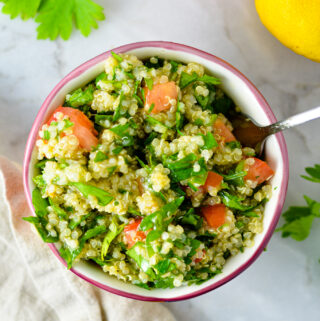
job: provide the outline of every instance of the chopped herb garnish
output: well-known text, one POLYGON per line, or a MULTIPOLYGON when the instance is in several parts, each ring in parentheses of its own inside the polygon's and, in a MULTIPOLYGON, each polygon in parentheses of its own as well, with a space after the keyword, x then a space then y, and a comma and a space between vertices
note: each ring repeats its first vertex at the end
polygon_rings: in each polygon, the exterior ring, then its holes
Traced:
POLYGON ((105 80, 107 78, 107 74, 104 72, 101 73, 97 76, 95 80, 95 84, 97 85, 100 80, 105 80))
POLYGON ((113 120, 114 122, 118 120, 121 116, 121 112, 122 102, 124 98, 124 95, 122 90, 120 93, 119 103, 115 111, 113 116, 113 120))
POLYGON ((198 75, 195 72, 191 75, 185 72, 182 72, 180 78, 179 86, 182 90, 183 89, 198 79, 198 75))
POLYGON ((193 227, 197 229, 201 227, 202 226, 203 218, 196 214, 193 208, 191 209, 189 209, 187 213, 180 218, 179 222, 183 225, 188 225, 193 227))
POLYGON ((58 216, 59 218, 63 219, 67 219, 68 216, 65 210, 62 208, 55 202, 50 198, 47 199, 49 199, 49 203, 53 210, 58 216))
POLYGON ((139 85, 140 85, 140 81, 136 80, 135 83, 134 90, 134 94, 137 94, 139 85))
POLYGON ((149 124, 154 125, 154 126, 159 125, 166 128, 171 128, 169 127, 156 119, 150 116, 148 116, 147 115, 146 120, 149 124))
POLYGON ((41 190, 45 188, 47 184, 46 183, 43 177, 43 175, 38 175, 34 177, 33 177, 32 181, 33 179, 33 181, 40 190, 41 188, 41 190))
POLYGON ((177 106, 176 117, 176 126, 177 132, 181 135, 183 135, 180 130, 181 130, 181 129, 183 125, 184 120, 184 116, 181 111, 181 104, 178 100, 177 106))
POLYGON ((135 76, 131 73, 124 71, 123 71, 126 76, 131 79, 135 79, 135 76))
POLYGON ((134 260, 138 265, 151 279, 155 279, 156 277, 154 272, 150 265, 149 261, 146 259, 140 254, 138 254, 137 249, 137 248, 142 247, 144 247, 144 244, 142 242, 138 242, 125 253, 134 260))
POLYGON ((210 76, 206 74, 203 76, 198 78, 197 80, 200 81, 204 82, 205 84, 216 85, 220 84, 222 82, 219 79, 212 76, 210 76))
POLYGON ((218 144, 216 140, 211 132, 209 132, 205 135, 201 134, 201 137, 202 135, 204 141, 204 145, 200 148, 203 150, 205 149, 210 150, 213 148, 218 146, 218 144))
POLYGON ((240 142, 238 141, 233 141, 225 143, 226 146, 232 149, 239 148, 241 149, 242 147, 240 142))
POLYGON ((149 90, 152 90, 153 86, 153 82, 152 78, 145 78, 145 82, 149 90))
POLYGON ((177 185, 179 184, 172 184, 171 187, 171 189, 177 193, 177 194, 181 196, 185 196, 187 194, 177 185))
POLYGON ((199 95, 195 95, 195 97, 200 106, 205 110, 206 109, 207 109, 209 102, 210 97, 209 95, 205 96, 199 95))
POLYGON ((193 172, 193 164, 197 159, 197 157, 192 153, 191 153, 186 156, 178 161, 165 164, 170 170, 170 174, 173 182, 179 182, 183 180, 187 179, 191 177, 193 172))
POLYGON ((136 209, 132 207, 129 207, 128 209, 128 213, 133 214, 135 216, 141 216, 141 213, 136 209))
POLYGON ((181 89, 183 89, 192 83, 196 81, 200 81, 206 83, 204 84, 216 85, 221 83, 220 80, 214 77, 207 75, 200 77, 194 72, 191 75, 185 72, 182 72, 181 75, 179 85, 181 89))
POLYGON ((117 168, 116 164, 115 166, 108 167, 107 170, 109 174, 109 176, 107 177, 109 177, 114 173, 117 168))
POLYGON ((124 147, 128 147, 134 145, 134 137, 132 136, 128 136, 130 135, 122 137, 121 142, 121 143, 124 147))
POLYGON ((113 195, 112 197, 109 193, 102 189, 95 186, 83 183, 77 182, 73 182, 69 184, 73 186, 74 186, 82 193, 84 197, 88 198, 90 194, 91 195, 96 197, 100 206, 105 206, 108 204, 113 200, 113 195))
POLYGON ((182 203, 184 199, 184 197, 179 197, 173 201, 164 205, 161 209, 149 215, 144 218, 143 219, 140 224, 140 229, 144 231, 153 228, 156 230, 163 230, 169 225, 172 220, 172 215, 177 211, 179 207, 182 203))
POLYGON ((55 161, 55 159, 46 159, 46 158, 42 160, 35 164, 35 167, 40 169, 43 170, 45 166, 48 161, 55 161))
POLYGON ((162 192, 159 192, 153 191, 153 194, 160 198, 164 203, 167 203, 167 199, 166 198, 162 192))
POLYGON ((179 63, 175 61, 171 60, 169 62, 171 65, 171 72, 174 73, 178 70, 179 63))
POLYGON ((204 243, 208 246, 210 246, 210 245, 217 235, 218 234, 207 232, 209 231, 206 231, 202 234, 200 234, 196 236, 196 239, 204 243))
POLYGON ((67 129, 73 126, 75 124, 68 119, 64 119, 65 126, 64 124, 63 130, 67 129))
POLYGON ((111 50, 111 54, 118 62, 122 62, 123 60, 123 58, 119 55, 112 51, 111 50))
POLYGON ((224 175, 223 174, 221 175, 225 178, 223 179, 228 181, 231 180, 235 180, 239 178, 242 178, 247 175, 247 172, 245 171, 238 171, 240 172, 236 172, 232 174, 224 175))
POLYGON ((241 199, 240 199, 236 196, 229 193, 225 191, 221 191, 220 190, 219 195, 221 198, 223 203, 228 207, 232 209, 243 211, 247 211, 253 209, 254 207, 255 206, 244 205, 241 203, 241 199))
POLYGON ((244 211, 246 212, 241 212, 242 217, 243 216, 250 217, 259 217, 259 216, 256 212, 252 211, 244 211))
POLYGON ((198 190, 198 188, 194 186, 191 182, 188 182, 187 185, 195 192, 199 191, 198 190))
POLYGON ((127 132, 128 128, 129 130, 130 125, 131 124, 127 123, 123 125, 119 125, 109 129, 109 130, 113 132, 117 135, 121 137, 122 137, 126 136, 127 132))
POLYGON ((158 136, 156 132, 152 132, 145 141, 145 145, 149 145, 153 140, 155 138, 158 136))
POLYGON ((171 270, 175 269, 176 265, 173 263, 171 263, 170 259, 165 259, 163 260, 162 260, 153 267, 158 271, 158 273, 161 275, 166 273, 171 270))
POLYGON ((117 155, 122 151, 123 147, 121 146, 119 146, 115 148, 112 150, 112 153, 115 155, 117 155))
POLYGON ((139 106, 142 107, 143 107, 144 103, 143 102, 139 96, 135 94, 133 94, 133 96, 137 101, 139 106))
POLYGON ((62 258, 64 258, 67 264, 69 269, 71 268, 74 261, 81 252, 83 248, 86 241, 97 236, 98 235, 103 233, 106 232, 106 226, 104 225, 99 225, 95 227, 86 231, 81 237, 79 241, 79 246, 76 250, 72 250, 63 246, 59 249, 60 254, 62 258))
POLYGON ((140 89, 140 90, 143 102, 143 106, 144 105, 146 101, 145 92, 143 88, 140 89))
POLYGON ((67 95, 66 100, 66 102, 69 106, 74 107, 79 107, 87 104, 91 104, 91 103, 93 99, 93 93, 95 89, 93 85, 90 85, 83 89, 80 88, 74 91, 69 95, 67 95))
POLYGON ((152 247, 151 242, 152 242, 160 238, 162 234, 162 231, 156 230, 152 230, 147 234, 146 241, 146 248, 150 257, 154 254, 154 251, 152 247))
POLYGON ((50 132, 47 130, 46 129, 43 133, 43 136, 44 140, 49 140, 50 138, 50 132))
POLYGON ((48 199, 42 197, 40 190, 37 188, 35 188, 32 193, 32 204, 33 204, 36 215, 36 217, 32 216, 28 217, 23 217, 23 220, 28 221, 28 222, 33 224, 44 242, 49 243, 53 243, 58 241, 59 237, 58 236, 54 236, 54 237, 46 230, 45 226, 46 226, 48 222, 46 216, 48 214, 48 210, 47 208, 49 205, 48 199))
POLYGON ((135 157, 142 168, 145 168, 148 173, 151 173, 151 171, 150 167, 145 164, 138 156, 135 156, 135 157))
POLYGON ((215 113, 221 113, 225 114, 231 109, 234 107, 234 102, 225 94, 221 97, 216 99, 213 103, 213 109, 215 113))
POLYGON ((69 228, 72 230, 74 230, 78 225, 79 227, 80 223, 84 221, 92 215, 93 215, 93 212, 88 213, 90 214, 83 215, 79 218, 81 219, 72 219, 69 224, 69 228))
POLYGON ((47 206, 48 208, 49 204, 48 199, 42 197, 40 190, 37 188, 35 188, 32 193, 32 203, 34 207, 35 212, 38 217, 43 217, 47 215, 48 213, 47 206))
POLYGON ((43 220, 38 217, 31 216, 29 217, 23 217, 22 219, 34 225, 39 234, 44 242, 49 243, 53 243, 58 242, 59 238, 60 237, 56 236, 54 237, 49 234, 45 227, 47 223, 46 220, 43 220))
POLYGON ((242 221, 237 221, 236 220, 235 225, 238 229, 240 229, 245 226, 245 223, 242 221))
POLYGON ((63 169, 69 166, 69 164, 65 159, 61 159, 59 163, 58 162, 58 166, 62 169, 63 169))
POLYGON ((244 166, 245 164, 244 159, 237 164, 237 165, 233 173, 231 170, 230 174, 226 175, 221 175, 224 176, 224 180, 229 181, 231 180, 232 182, 231 183, 237 186, 244 186, 244 178, 248 172, 244 171, 244 166))
POLYGON ((150 114, 154 108, 156 106, 154 105, 156 104, 152 103, 148 110, 149 115, 150 114))
POLYGON ((112 221, 109 226, 109 230, 104 238, 101 250, 101 260, 103 261, 105 256, 107 255, 109 247, 111 243, 122 231, 124 227, 124 225, 120 225, 120 227, 117 222, 116 216, 113 216, 112 221))
POLYGON ((112 115, 108 115, 96 114, 95 117, 95 123, 105 128, 108 128, 105 124, 106 121, 111 122, 113 118, 113 116, 112 115))
POLYGON ((98 151, 95 156, 94 161, 95 162, 101 162, 109 158, 108 157, 104 152, 101 151, 98 151))
POLYGON ((206 180, 207 176, 207 171, 205 163, 203 158, 199 158, 198 162, 200 169, 198 172, 194 171, 194 164, 197 159, 198 158, 192 152, 180 160, 173 162, 167 162, 169 161, 163 162, 165 166, 170 169, 170 176, 173 183, 175 183, 190 179, 189 182, 194 189, 193 183, 199 186, 204 184, 206 180))

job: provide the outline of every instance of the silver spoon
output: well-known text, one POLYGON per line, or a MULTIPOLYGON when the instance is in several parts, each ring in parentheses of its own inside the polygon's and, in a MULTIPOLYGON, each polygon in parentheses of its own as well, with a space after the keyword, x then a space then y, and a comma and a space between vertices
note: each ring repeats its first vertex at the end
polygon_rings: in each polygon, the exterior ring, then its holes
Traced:
POLYGON ((238 141, 245 146, 255 148, 257 154, 261 155, 263 151, 265 141, 268 136, 287 129, 304 123, 315 119, 320 118, 320 106, 309 110, 295 115, 288 118, 267 126, 262 126, 258 124, 252 119, 246 115, 240 115, 231 120, 232 124, 234 128, 233 132, 238 141))

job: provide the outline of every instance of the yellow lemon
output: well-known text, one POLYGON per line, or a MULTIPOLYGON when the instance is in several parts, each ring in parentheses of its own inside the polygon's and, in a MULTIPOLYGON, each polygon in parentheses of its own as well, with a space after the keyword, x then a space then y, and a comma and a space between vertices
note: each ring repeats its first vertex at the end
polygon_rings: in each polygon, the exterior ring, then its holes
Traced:
POLYGON ((269 31, 283 44, 297 53, 317 62, 320 62, 320 0, 255 0, 256 9, 262 22, 269 31))

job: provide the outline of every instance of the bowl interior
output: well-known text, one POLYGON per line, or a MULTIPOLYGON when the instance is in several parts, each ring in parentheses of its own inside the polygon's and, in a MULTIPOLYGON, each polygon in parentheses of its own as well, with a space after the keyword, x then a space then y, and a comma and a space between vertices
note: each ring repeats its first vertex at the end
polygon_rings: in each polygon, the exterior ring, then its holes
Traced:
MULTIPOLYGON (((174 289, 158 289, 150 291, 123 282, 109 276, 92 264, 84 262, 78 262, 72 270, 81 277, 96 285, 114 293, 145 300, 172 300, 183 299, 203 293, 221 285, 238 274, 253 262, 257 255, 262 251, 270 237, 278 220, 283 203, 287 181, 285 164, 286 160, 286 154, 285 145, 281 147, 279 138, 283 140, 281 136, 271 136, 266 143, 266 159, 276 173, 270 182, 273 188, 273 196, 266 205, 263 223, 264 229, 262 233, 256 235, 254 247, 246 248, 244 252, 234 257, 228 259, 222 273, 200 285, 186 286, 174 289)), ((129 50, 118 48, 118 52, 125 51, 135 55, 141 59, 154 56, 186 62, 197 62, 205 66, 208 72, 216 76, 222 80, 222 88, 245 113, 249 115, 259 123, 266 125, 275 120, 274 116, 261 96, 252 85, 245 80, 242 75, 227 64, 216 58, 207 59, 204 52, 202 56, 179 48, 163 48, 148 46, 129 50)), ((56 108, 64 102, 65 95, 77 88, 84 85, 104 70, 104 61, 110 54, 106 53, 79 67, 63 80, 48 97, 39 113, 29 138, 30 146, 31 161, 26 163, 28 174, 26 184, 28 194, 34 187, 32 180, 36 156, 33 147, 39 127, 45 122, 56 108)), ((51 249, 58 255, 56 247, 51 245, 51 249)))

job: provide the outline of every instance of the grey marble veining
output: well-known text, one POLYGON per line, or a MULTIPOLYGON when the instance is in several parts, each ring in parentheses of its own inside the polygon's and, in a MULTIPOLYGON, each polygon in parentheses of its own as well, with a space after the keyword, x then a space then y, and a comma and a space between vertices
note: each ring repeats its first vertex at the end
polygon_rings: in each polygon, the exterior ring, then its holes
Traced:
MULTIPOLYGON (((255 84, 265 97, 279 119, 307 109, 320 105, 320 65, 292 52, 280 44, 261 24, 251 0, 224 0, 164 0, 160 2, 137 0, 102 1, 97 1, 104 5, 107 19, 86 39, 76 31, 67 42, 60 39, 53 42, 36 40, 35 25, 32 21, 11 20, 6 16, 0 14, 0 153, 18 162, 22 162, 26 139, 36 114, 44 99, 61 78, 81 63, 106 50, 127 43, 146 40, 166 40, 187 44, 212 53, 228 61, 241 71, 255 84)), ((320 320, 319 300, 320 296, 320 232, 320 222, 315 222, 309 239, 300 243, 287 239, 282 239, 279 234, 275 234, 268 246, 268 250, 247 270, 233 281, 210 293, 188 301, 166 304, 180 320, 233 320, 237 321, 248 320, 320 320)), ((290 161, 290 179, 286 206, 303 203, 302 194, 319 199, 319 187, 300 178, 303 168, 320 161, 319 120, 285 132, 290 161)))

